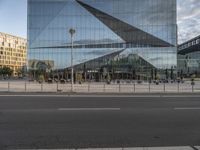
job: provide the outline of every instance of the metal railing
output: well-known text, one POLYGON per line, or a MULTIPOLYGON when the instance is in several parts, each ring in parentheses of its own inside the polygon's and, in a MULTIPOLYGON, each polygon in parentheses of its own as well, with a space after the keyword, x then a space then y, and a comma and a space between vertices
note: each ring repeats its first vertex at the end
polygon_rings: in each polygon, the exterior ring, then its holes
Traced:
MULTIPOLYGON (((129 94, 134 93, 192 93, 196 92, 196 93, 200 92, 200 82, 195 82, 195 84, 190 81, 186 81, 183 83, 150 83, 146 82, 140 83, 135 82, 127 83, 109 83, 111 84, 103 83, 99 83, 93 82, 78 84, 74 84, 74 91, 72 92, 81 93, 125 93, 129 94)), ((63 92, 63 93, 67 92, 71 92, 71 84, 69 83, 63 83, 65 84, 57 83, 50 83, 52 84, 44 83, 33 82, 23 81, 0 81, 0 92, 63 92)))

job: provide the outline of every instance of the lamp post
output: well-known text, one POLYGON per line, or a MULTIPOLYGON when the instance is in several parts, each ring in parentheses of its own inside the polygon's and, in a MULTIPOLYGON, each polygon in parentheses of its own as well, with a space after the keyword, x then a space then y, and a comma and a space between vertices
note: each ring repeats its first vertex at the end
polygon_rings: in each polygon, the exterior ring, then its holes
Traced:
POLYGON ((74 74, 73 61, 73 36, 75 33, 76 32, 75 29, 71 28, 69 31, 69 32, 71 36, 71 92, 75 91, 74 90, 74 74))

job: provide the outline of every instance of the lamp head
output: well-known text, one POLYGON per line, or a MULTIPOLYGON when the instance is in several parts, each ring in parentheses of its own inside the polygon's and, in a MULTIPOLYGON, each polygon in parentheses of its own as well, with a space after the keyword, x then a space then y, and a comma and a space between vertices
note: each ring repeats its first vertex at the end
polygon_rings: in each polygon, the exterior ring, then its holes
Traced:
POLYGON ((71 35, 72 36, 75 34, 76 30, 72 28, 68 30, 70 31, 69 32, 71 35))

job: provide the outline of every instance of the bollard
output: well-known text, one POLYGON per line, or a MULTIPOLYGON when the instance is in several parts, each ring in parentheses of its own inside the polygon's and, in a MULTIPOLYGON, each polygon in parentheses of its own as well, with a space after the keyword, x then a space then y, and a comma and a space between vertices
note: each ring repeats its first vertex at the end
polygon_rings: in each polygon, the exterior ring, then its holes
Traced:
POLYGON ((194 91, 194 85, 192 85, 192 94, 194 91))
POLYGON ((27 83, 25 81, 25 92, 27 92, 27 83))
POLYGON ((56 83, 57 89, 57 93, 59 91, 59 87, 58 82, 56 83))
POLYGON ((191 83, 192 87, 192 92, 194 92, 194 87, 195 83, 193 78, 191 83))
POLYGON ((10 82, 8 82, 8 92, 10 92, 10 82))
POLYGON ((41 92, 43 92, 43 83, 41 83, 41 92))
POLYGON ((178 94, 180 91, 180 84, 178 82, 178 88, 177 86, 178 90, 178 94))
POLYGON ((134 88, 133 90, 135 94, 136 91, 136 88, 135 83, 132 85, 134 85, 133 89, 134 88))
POLYGON ((149 81, 149 94, 151 91, 151 83, 149 81))
POLYGON ((104 84, 104 88, 103 91, 105 94, 106 90, 106 84, 104 84))
POLYGON ((166 91, 166 86, 164 81, 164 94, 166 91))
POLYGON ((121 93, 121 84, 119 82, 119 93, 121 93))
POLYGON ((88 83, 88 92, 90 92, 90 83, 88 83))

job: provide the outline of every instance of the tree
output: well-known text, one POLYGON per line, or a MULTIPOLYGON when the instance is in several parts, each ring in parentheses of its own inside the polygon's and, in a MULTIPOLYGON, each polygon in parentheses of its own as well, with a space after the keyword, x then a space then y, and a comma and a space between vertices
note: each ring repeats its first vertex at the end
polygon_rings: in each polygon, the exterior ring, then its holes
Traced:
POLYGON ((39 75, 39 83, 43 83, 45 81, 44 76, 45 75, 39 75))
POLYGON ((11 68, 4 66, 4 67, 0 69, 0 74, 4 76, 9 76, 9 77, 13 74, 13 70, 11 68))
POLYGON ((170 77, 172 81, 174 78, 174 74, 173 65, 171 68, 171 72, 170 77))
POLYGON ((4 69, 0 68, 0 75, 3 75, 3 70, 4 69))
POLYGON ((151 72, 151 80, 155 79, 154 78, 154 71, 152 67, 151 72))
POLYGON ((157 73, 158 75, 157 70, 156 68, 154 74, 155 80, 157 80, 157 73))
POLYGON ((17 68, 17 72, 16 70, 18 77, 20 76, 23 76, 23 71, 20 67, 18 70, 17 68))
POLYGON ((169 73, 167 68, 165 71, 166 80, 170 79, 169 78, 169 73))
POLYGON ((22 77, 26 75, 26 66, 22 66, 24 67, 19 68, 16 70, 18 77, 22 76, 22 77))
POLYGON ((183 79, 183 70, 181 68, 181 70, 180 77, 182 81, 183 79))

